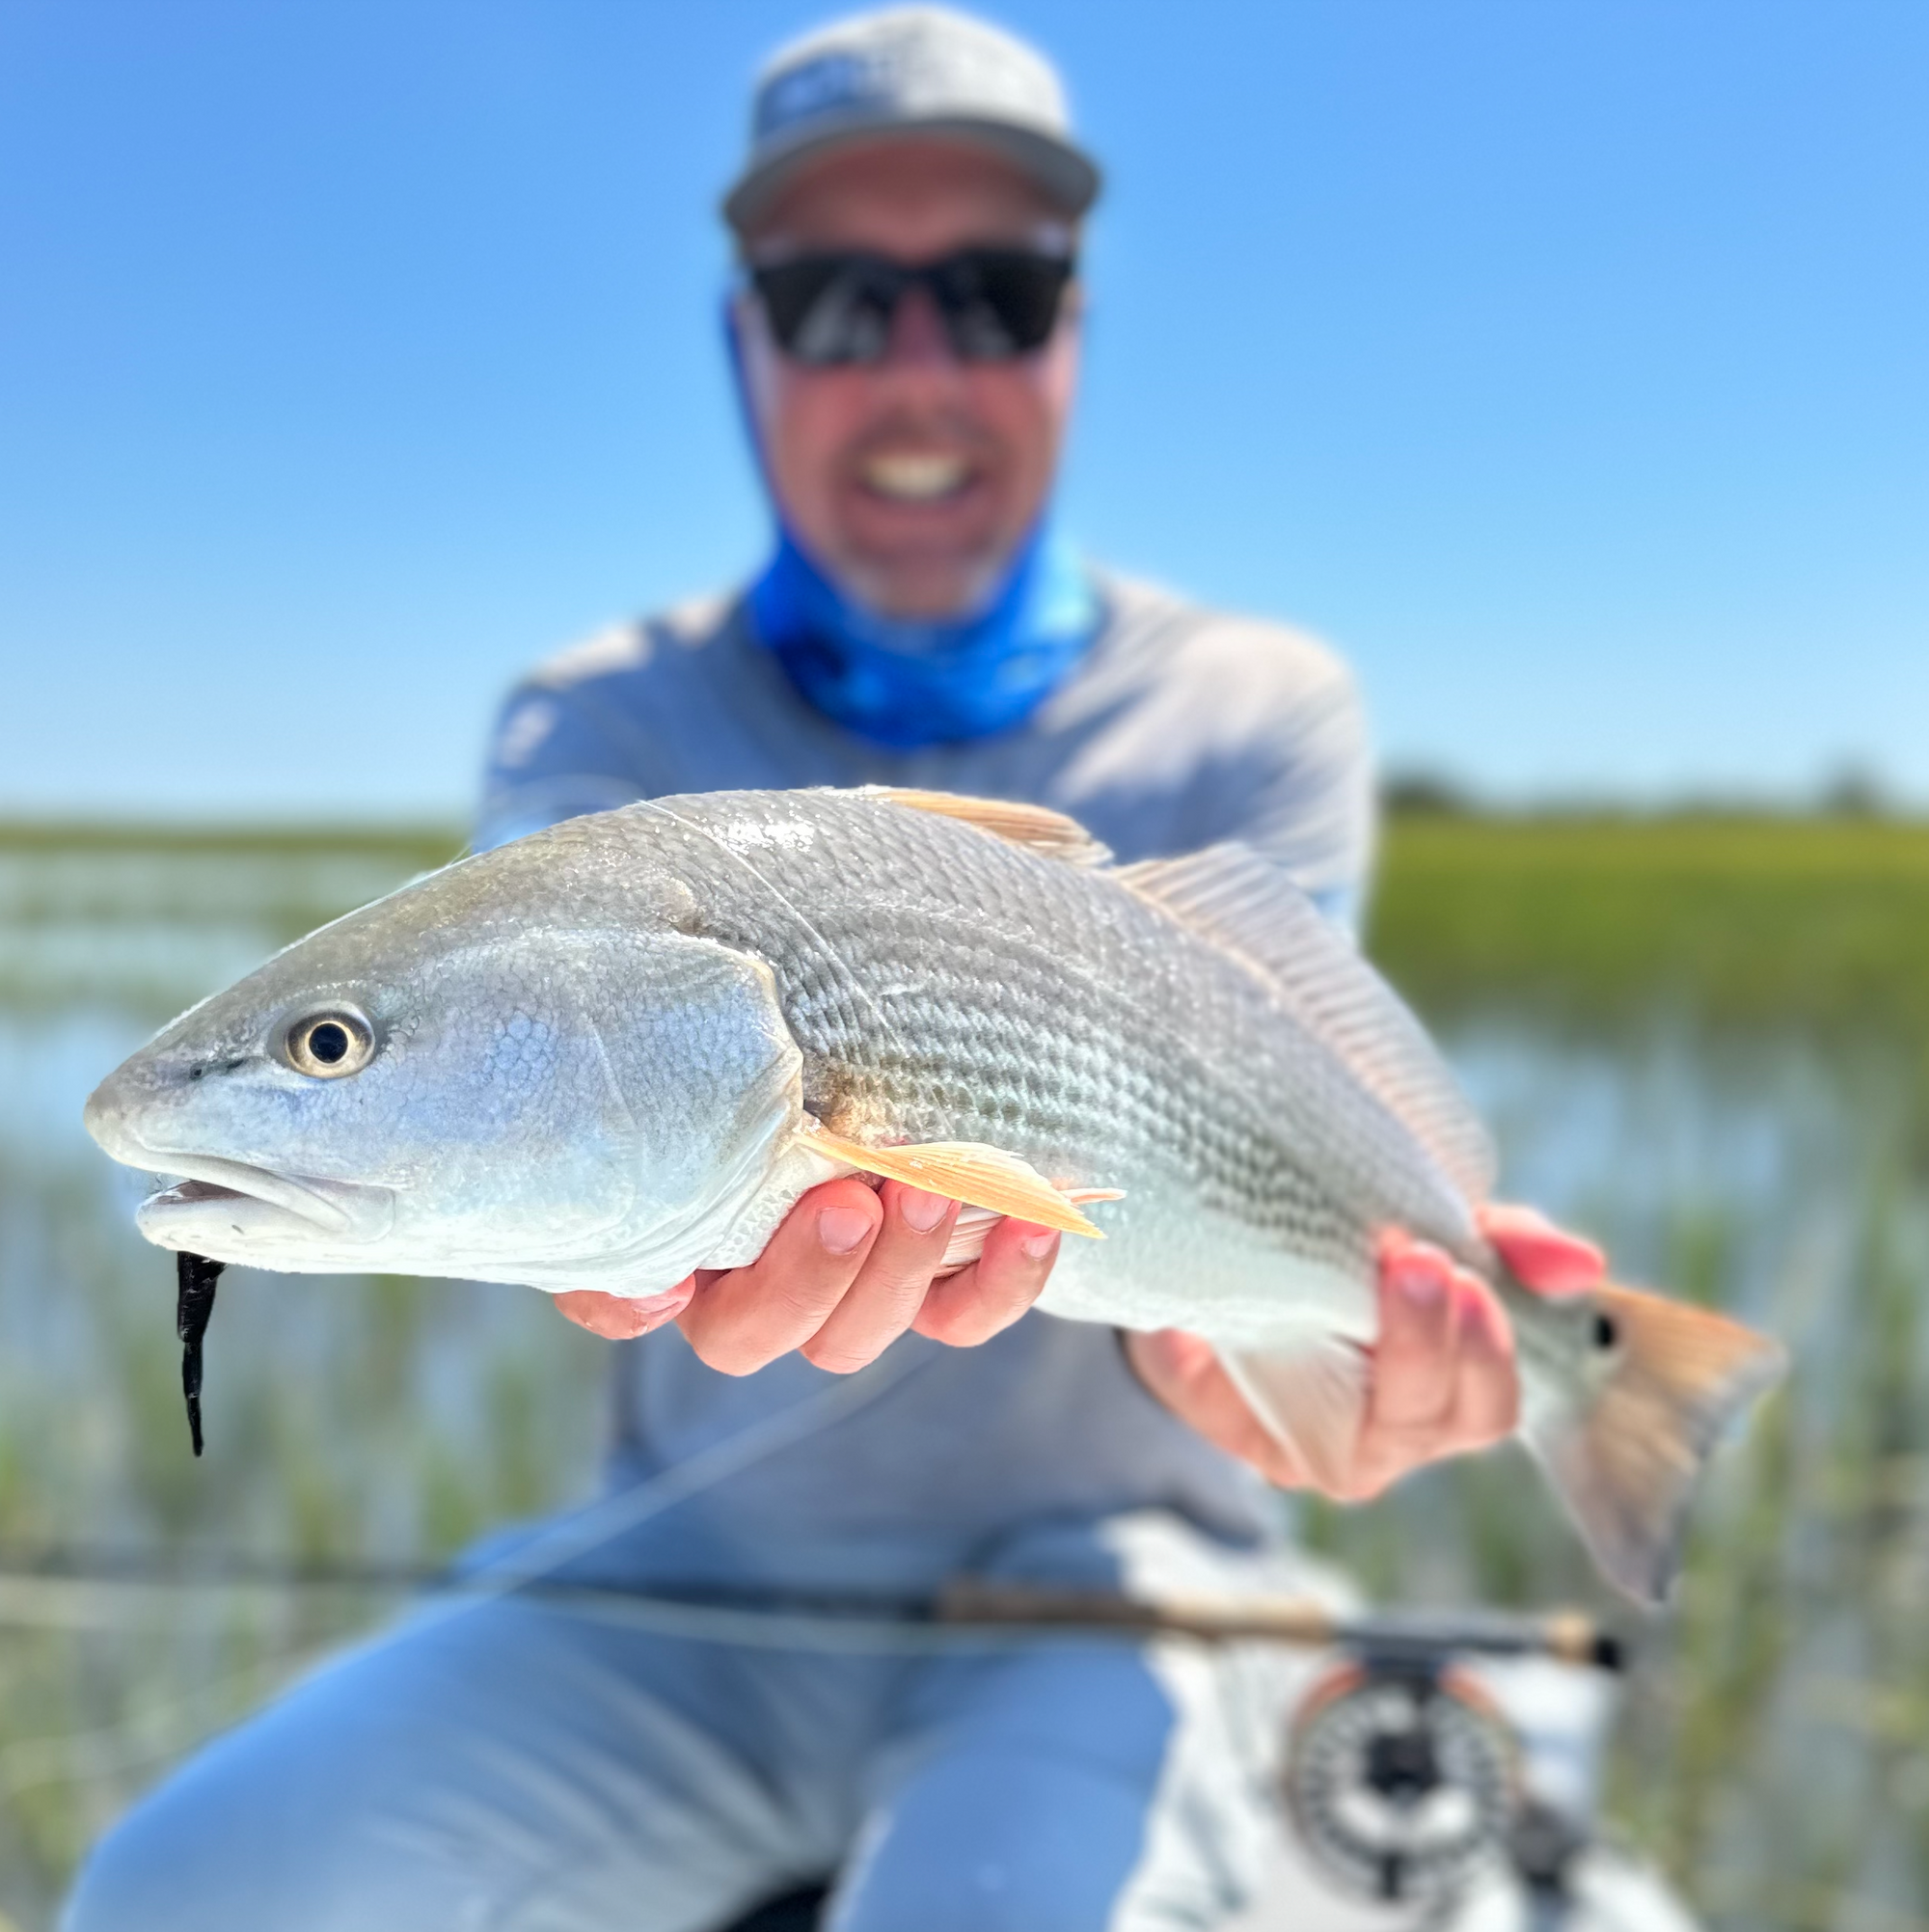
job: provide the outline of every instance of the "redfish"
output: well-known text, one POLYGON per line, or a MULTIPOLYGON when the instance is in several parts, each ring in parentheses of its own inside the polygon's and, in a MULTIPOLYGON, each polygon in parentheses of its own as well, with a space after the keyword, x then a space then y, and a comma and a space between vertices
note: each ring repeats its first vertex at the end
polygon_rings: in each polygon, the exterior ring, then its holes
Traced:
POLYGON ((1069 819, 1036 807, 877 789, 674 796, 576 820, 440 871, 321 929, 177 1020, 107 1079, 88 1102, 87 1126, 115 1159, 183 1178, 138 1211, 149 1240, 217 1260, 292 1271, 374 1270, 521 1281, 553 1293, 590 1288, 676 1306, 693 1268, 748 1263, 807 1186, 856 1169, 965 1202, 1068 1231, 1041 1307, 1051 1315, 1136 1329, 1179 1327, 1209 1337, 1259 1414, 1315 1473, 1340 1466, 1363 1416, 1376 1318, 1376 1248, 1392 1227, 1439 1245, 1492 1285, 1514 1327, 1523 1386, 1522 1432, 1609 1578, 1644 1600, 1666 1593, 1690 1496, 1717 1438, 1783 1366, 1779 1346, 1718 1314, 1617 1286, 1545 1298, 1510 1281, 1476 1219, 1496 1177, 1490 1142, 1417 1021, 1341 933, 1267 860, 1238 846, 1123 867, 1069 819))

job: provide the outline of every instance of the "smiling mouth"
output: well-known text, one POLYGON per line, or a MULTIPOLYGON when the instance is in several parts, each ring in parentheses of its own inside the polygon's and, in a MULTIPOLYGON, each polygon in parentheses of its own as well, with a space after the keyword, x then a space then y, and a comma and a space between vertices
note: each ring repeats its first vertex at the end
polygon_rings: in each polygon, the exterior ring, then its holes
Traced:
POLYGON ((937 503, 961 495, 976 478, 976 468, 964 457, 951 453, 921 451, 891 451, 873 454, 861 463, 858 477, 867 491, 891 502, 910 503, 937 503))

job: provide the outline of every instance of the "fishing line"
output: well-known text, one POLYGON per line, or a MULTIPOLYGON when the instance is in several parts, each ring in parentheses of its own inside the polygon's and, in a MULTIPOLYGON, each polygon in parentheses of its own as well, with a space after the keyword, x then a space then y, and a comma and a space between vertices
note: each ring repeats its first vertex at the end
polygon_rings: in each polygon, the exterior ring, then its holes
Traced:
MULTIPOLYGON (((1119 1642, 1141 1643, 1161 1632, 1128 1624, 942 1620, 942 1606, 928 1598, 829 1598, 745 1592, 729 1597, 694 1592, 687 1596, 602 1584, 563 1585, 537 1581, 515 1584, 512 1593, 566 1616, 678 1640, 754 1649, 807 1650, 829 1654, 922 1655, 1119 1642)), ((340 1580, 316 1575, 278 1577, 263 1568, 252 1577, 189 1577, 169 1582, 149 1577, 48 1575, 42 1570, 13 1578, 0 1569, 0 1622, 80 1632, 125 1628, 127 1623, 74 1615, 73 1596, 162 1596, 161 1615, 141 1620, 170 1623, 181 1597, 250 1589, 369 1592, 400 1594, 427 1591, 430 1611, 446 1614, 503 1595, 502 1589, 472 1589, 465 1579, 446 1571, 392 1572, 378 1580, 347 1570, 340 1580), (46 1584, 47 1598, 20 1617, 6 1602, 8 1583, 46 1584)))
POLYGON ((440 1607, 439 1615, 452 1615, 512 1592, 541 1579, 640 1524, 786 1448, 857 1413, 926 1367, 936 1357, 900 1350, 896 1361, 887 1354, 864 1370, 742 1429, 650 1478, 536 1534, 530 1542, 461 1576, 462 1597, 440 1607))
MULTIPOLYGON (((935 1358, 906 1351, 894 1362, 888 1357, 713 1444, 673 1466, 541 1533, 520 1548, 457 1577, 455 1590, 427 1605, 412 1619, 416 1628, 464 1613, 535 1585, 558 1567, 774 1454, 860 1411, 906 1381, 935 1358)), ((0 1749, 0 1783, 12 1789, 51 1779, 105 1777, 118 1768, 170 1755, 174 1747, 126 1746, 131 1734, 157 1720, 150 1710, 122 1725, 26 1740, 0 1749), (36 1759, 98 1744, 101 1760, 91 1770, 36 1769, 36 1759), (18 1756, 30 1767, 23 1774, 11 1769, 18 1756)), ((296 1669, 335 1648, 334 1642, 297 1657, 296 1669)), ((158 1707, 162 1713, 186 1709, 199 1692, 158 1707)), ((216 1681, 216 1691, 253 1675, 252 1669, 216 1681)))

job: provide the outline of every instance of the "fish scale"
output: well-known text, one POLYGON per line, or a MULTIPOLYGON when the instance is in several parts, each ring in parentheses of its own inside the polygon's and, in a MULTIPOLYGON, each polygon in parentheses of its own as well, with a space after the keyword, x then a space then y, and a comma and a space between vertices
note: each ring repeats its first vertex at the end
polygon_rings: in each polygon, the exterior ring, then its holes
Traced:
MULTIPOLYGON (((1468 1251, 1469 1221, 1395 1129, 1353 1085, 1319 1093, 1322 1173, 1296 1153, 1295 1094, 1319 1083, 1291 1061, 1293 1045, 1250 974, 1118 890, 1109 874, 1045 861, 951 820, 841 795, 789 794, 678 801, 658 857, 691 884, 702 912, 692 929, 767 960, 804 1059, 804 1093, 825 1102, 832 1121, 909 1141, 978 1140, 1006 1147, 1060 1180, 1127 1189, 1109 1224, 1182 1279, 1151 1283, 1133 1298, 1141 1325, 1172 1325, 1196 1307, 1197 1213, 1221 1215, 1252 1237, 1264 1261, 1280 1243, 1324 1270, 1329 1318, 1363 1335, 1372 1324, 1373 1228, 1393 1222, 1468 1251), (887 1031, 864 1020, 873 999, 922 1044, 917 1072, 899 1063, 887 1031), (889 835, 852 840, 852 817, 883 818, 889 835), (1256 1075, 1243 1069, 1261 1033, 1280 1034, 1256 1075), (774 916, 773 885, 784 906, 808 906, 807 918, 774 916), (1180 1217, 1164 1211, 1176 1183, 1189 1197, 1180 1217), (917 993, 871 994, 911 981, 917 993)), ((1084 1277, 1101 1265, 1078 1259, 1062 1267, 1049 1305, 1082 1308, 1084 1277)), ((1124 1287, 1116 1262, 1100 1292, 1116 1311, 1124 1287)), ((1273 1283, 1284 1327, 1305 1319, 1273 1283)), ((1263 1331, 1263 1310, 1248 1313, 1244 1325, 1263 1331)))

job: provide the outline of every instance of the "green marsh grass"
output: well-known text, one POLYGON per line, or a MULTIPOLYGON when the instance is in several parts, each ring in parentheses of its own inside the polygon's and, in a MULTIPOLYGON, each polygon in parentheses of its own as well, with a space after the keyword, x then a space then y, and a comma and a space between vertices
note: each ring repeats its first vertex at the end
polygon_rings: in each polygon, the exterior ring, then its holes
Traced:
MULTIPOLYGON (((1644 1630, 1608 1779, 1612 1813, 1722 1928, 1929 1927, 1929 828, 1869 820, 1412 817, 1389 827, 1371 949, 1445 1039, 1497 1126, 1516 1185, 1606 1238, 1628 1272, 1771 1324, 1794 1343, 1799 1373, 1726 1463, 1695 1535, 1679 1616, 1644 1630)), ((164 1768, 331 1645, 391 1613, 394 1598, 367 1590, 177 1592, 166 1580, 232 1551, 292 1564, 436 1562, 492 1524, 551 1508, 592 1481, 605 1352, 527 1292, 431 1282, 229 1276, 209 1344, 207 1459, 186 1455, 167 1260, 131 1235, 136 1178, 116 1175, 79 1134, 78 1106, 90 1083, 160 1020, 314 924, 453 855, 460 835, 433 828, 225 831, 0 827, 0 1547, 11 1553, 85 1546, 135 1557, 159 1576, 137 1589, 0 1578, 0 1910, 26 1931, 49 1924, 65 1877, 92 1836, 164 1768)), ((1510 1452, 1421 1478, 1367 1510, 1309 1510, 1308 1532, 1387 1598, 1601 1602, 1584 1560, 1518 1456, 1510 1452)))

